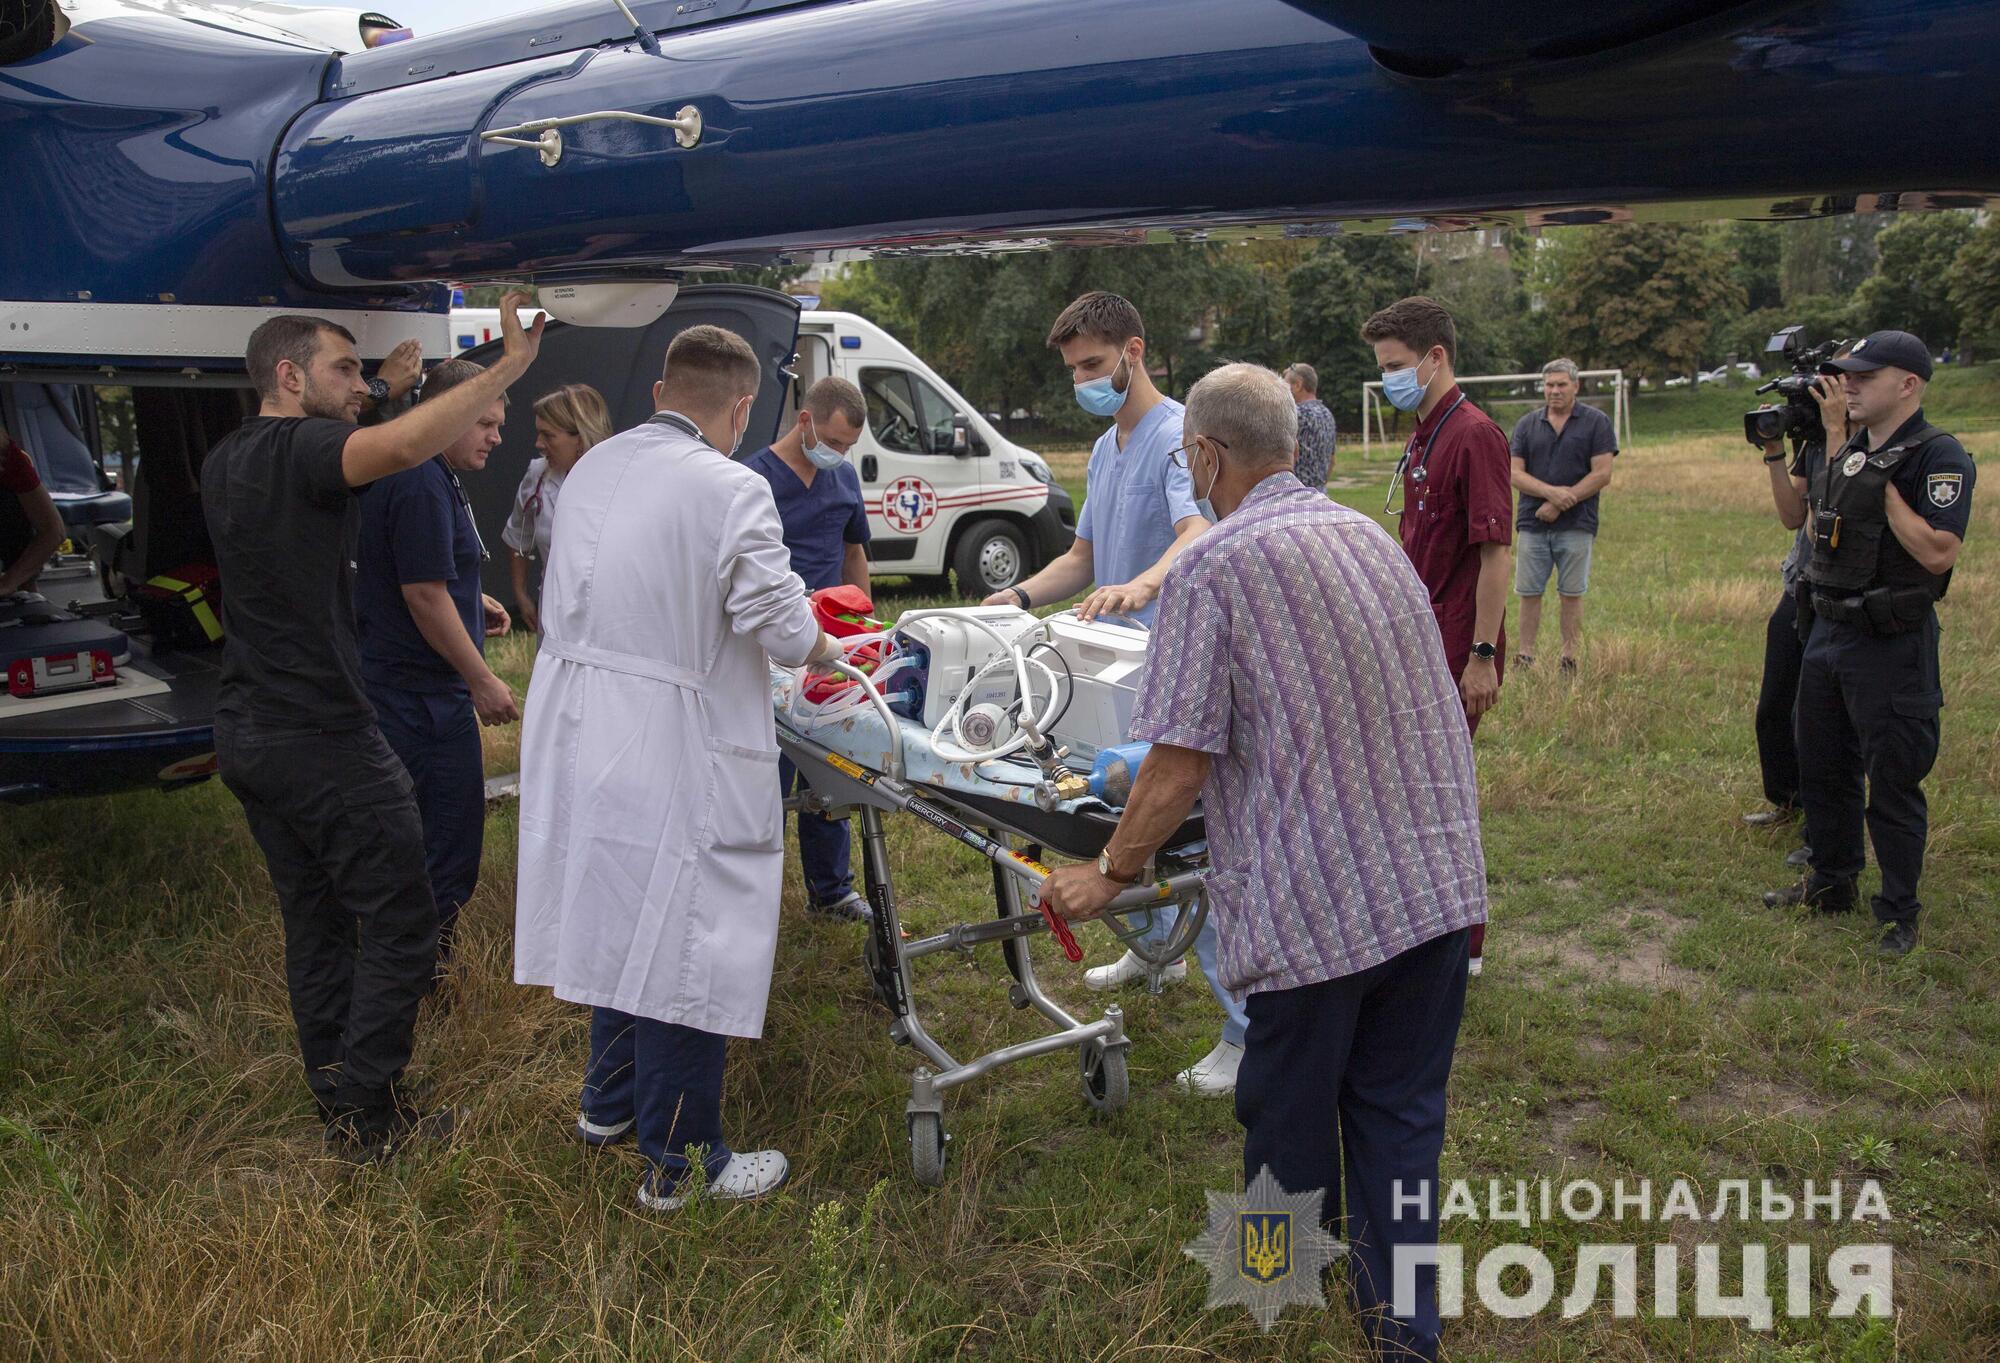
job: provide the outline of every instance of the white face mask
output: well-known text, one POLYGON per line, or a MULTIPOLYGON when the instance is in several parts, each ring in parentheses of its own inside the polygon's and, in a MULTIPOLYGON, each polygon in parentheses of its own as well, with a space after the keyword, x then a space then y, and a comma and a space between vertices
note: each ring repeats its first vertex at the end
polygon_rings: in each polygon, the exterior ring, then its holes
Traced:
MULTIPOLYGON (((730 458, 734 459, 740 451, 740 446, 747 431, 747 421, 749 413, 746 408, 743 423, 740 427, 735 422, 732 409, 732 439, 728 454, 730 458)), ((754 406, 754 398, 750 400, 754 406)))

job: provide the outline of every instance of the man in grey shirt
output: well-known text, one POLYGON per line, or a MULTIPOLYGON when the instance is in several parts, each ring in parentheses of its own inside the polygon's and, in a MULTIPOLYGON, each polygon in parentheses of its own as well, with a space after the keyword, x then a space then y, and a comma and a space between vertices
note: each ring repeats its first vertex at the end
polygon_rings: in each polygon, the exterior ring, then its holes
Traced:
POLYGON ((1595 535, 1598 528, 1598 496, 1611 479, 1618 443, 1612 423, 1603 412, 1578 402, 1578 367, 1570 359, 1556 358, 1542 368, 1545 408, 1522 415, 1510 438, 1513 487, 1520 493, 1516 527, 1516 591, 1521 605, 1518 665, 1532 664, 1544 595, 1551 574, 1555 574, 1561 603, 1562 671, 1574 672, 1595 535))
POLYGON ((1330 476, 1337 435, 1337 423, 1329 408, 1316 397, 1317 377, 1314 367, 1303 363, 1294 363, 1283 372, 1297 408, 1299 446, 1293 472, 1307 487, 1317 491, 1324 488, 1330 476))

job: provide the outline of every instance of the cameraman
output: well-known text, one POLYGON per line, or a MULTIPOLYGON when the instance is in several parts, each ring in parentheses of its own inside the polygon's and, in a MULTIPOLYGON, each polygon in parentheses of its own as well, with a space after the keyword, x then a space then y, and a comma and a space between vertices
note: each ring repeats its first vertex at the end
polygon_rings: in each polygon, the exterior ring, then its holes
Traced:
MULTIPOLYGON (((1811 851, 1809 872, 1795 885, 1763 896, 1768 907, 1803 904, 1824 913, 1846 913, 1856 908, 1864 814, 1884 883, 1872 902, 1883 954, 1905 955, 1916 945, 1917 891, 1927 833, 1927 810, 1921 785, 1937 755, 1941 698, 1934 603, 1943 598, 1967 528, 1976 468, 1958 441, 1924 421, 1921 404, 1933 367, 1927 347, 1910 333, 1884 330, 1859 341, 1847 356, 1821 364, 1828 398, 1843 393, 1848 437, 1830 457, 1808 442, 1783 480, 1773 468, 1773 489, 1782 521, 1806 525, 1812 548, 1799 586, 1798 612, 1805 643, 1796 708, 1800 785, 1811 851)), ((1766 463, 1783 454, 1780 442, 1765 444, 1766 463)))
MULTIPOLYGON (((1804 640, 1796 612, 1799 585, 1810 551, 1805 499, 1792 478, 1782 447, 1767 444, 1764 459, 1779 520, 1795 537, 1780 566, 1782 593, 1767 623, 1763 671, 1754 725, 1764 795, 1770 807, 1744 814, 1741 821, 1755 829, 1773 829, 1801 816, 1795 710, 1804 640)), ((1807 434, 1799 459, 1823 459, 1825 444, 1843 445, 1847 436, 1845 395, 1836 377, 1815 378, 1809 391, 1820 412, 1821 434, 1807 434)), ((1786 865, 1805 867, 1811 853, 1800 830, 1801 843, 1786 856, 1786 865)))

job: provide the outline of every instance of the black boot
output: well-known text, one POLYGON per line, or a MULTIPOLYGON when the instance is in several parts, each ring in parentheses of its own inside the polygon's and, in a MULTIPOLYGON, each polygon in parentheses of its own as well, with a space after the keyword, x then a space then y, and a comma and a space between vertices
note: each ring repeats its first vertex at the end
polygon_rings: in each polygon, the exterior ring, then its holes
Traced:
POLYGON ((1915 947, 1917 939, 1917 928, 1915 922, 1895 921, 1887 924, 1878 943, 1878 951, 1883 955, 1899 957, 1908 955, 1915 947))
POLYGON ((1804 906, 1817 912, 1832 914, 1853 912, 1858 904, 1855 882, 1851 880, 1826 880, 1809 873, 1794 884, 1783 889, 1764 892, 1763 903, 1770 908, 1804 906))
POLYGON ((405 1099, 385 1108, 341 1110, 326 1126, 324 1142, 329 1153, 355 1164, 374 1164, 393 1158, 413 1144, 448 1142, 455 1131, 458 1114, 453 1108, 423 1108, 405 1099))

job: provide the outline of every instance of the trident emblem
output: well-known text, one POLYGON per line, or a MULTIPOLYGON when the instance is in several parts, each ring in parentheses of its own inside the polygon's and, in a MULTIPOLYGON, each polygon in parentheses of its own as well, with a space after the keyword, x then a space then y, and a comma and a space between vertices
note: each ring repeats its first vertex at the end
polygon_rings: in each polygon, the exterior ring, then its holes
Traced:
POLYGON ((1241 1260, 1238 1270, 1242 1275, 1259 1283, 1268 1284, 1281 1280, 1291 1274, 1291 1212, 1240 1212, 1241 1260))

